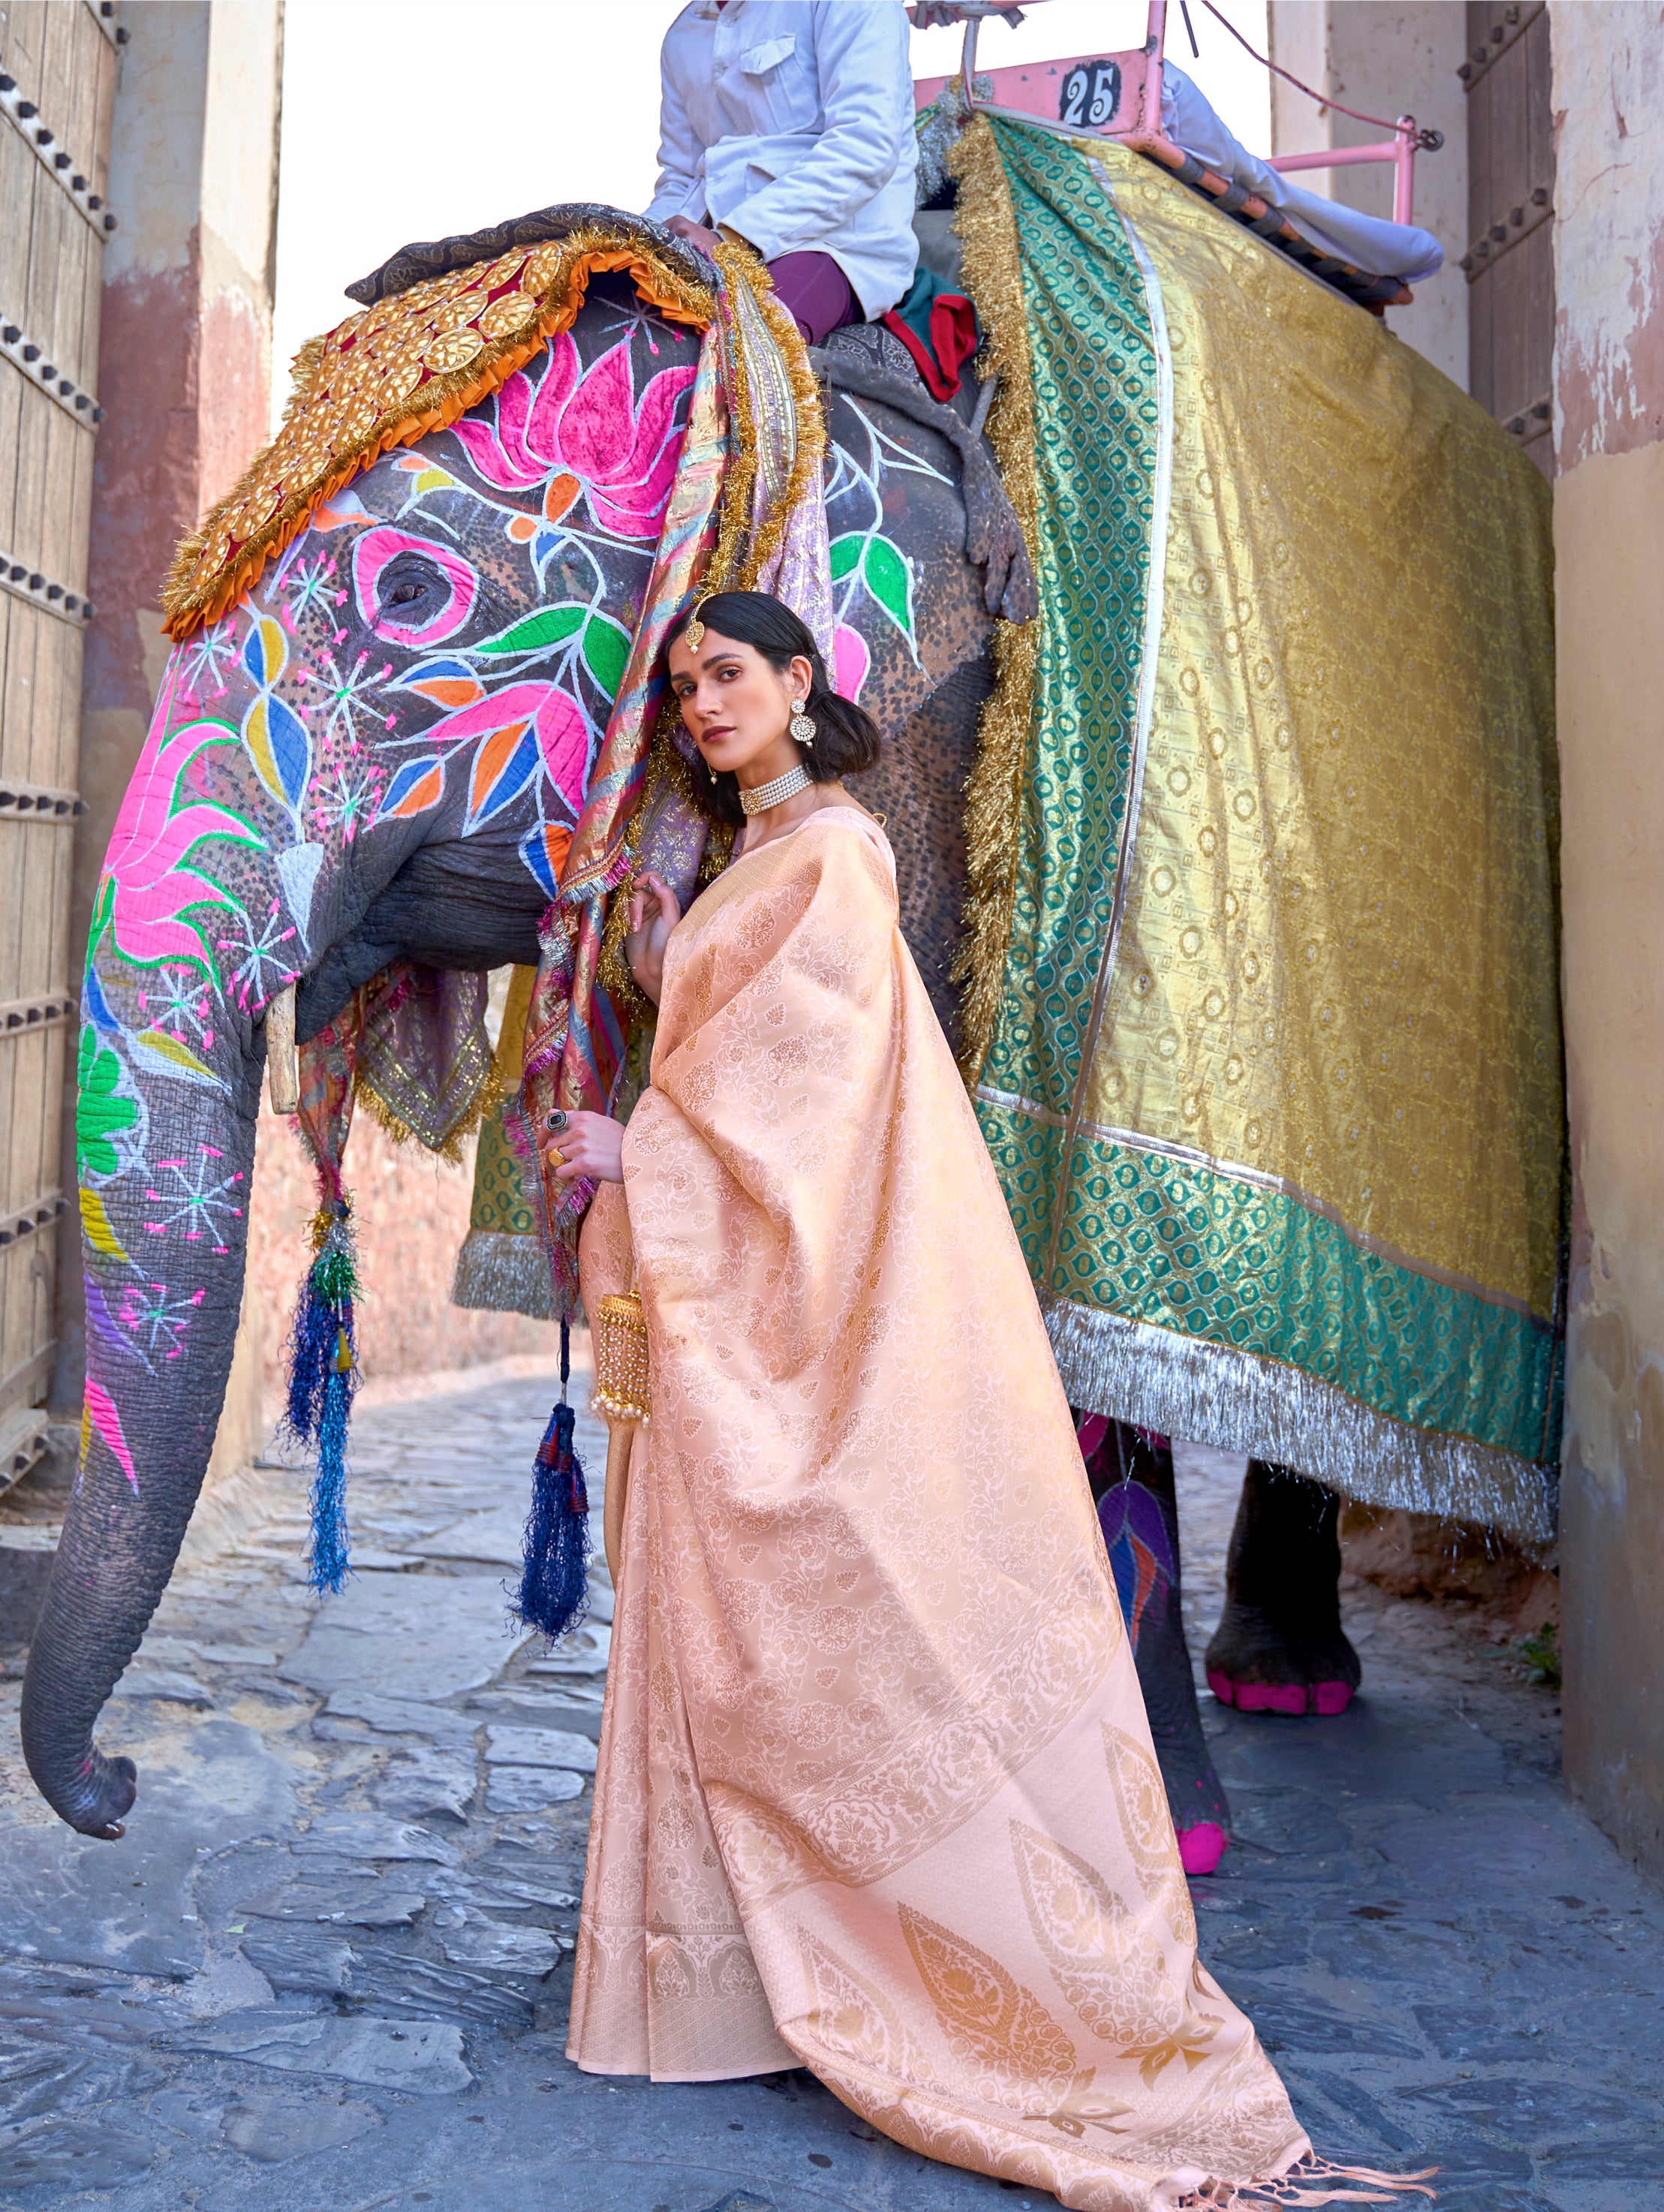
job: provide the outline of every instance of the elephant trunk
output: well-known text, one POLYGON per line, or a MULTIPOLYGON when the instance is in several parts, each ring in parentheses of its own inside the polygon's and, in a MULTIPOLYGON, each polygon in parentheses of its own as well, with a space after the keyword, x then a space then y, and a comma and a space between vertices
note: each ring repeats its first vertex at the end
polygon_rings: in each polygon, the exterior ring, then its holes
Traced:
POLYGON ((98 1715, 137 1650, 170 1577, 208 1465, 227 1385, 240 1307, 264 1032, 244 1033, 222 1088, 177 1088, 151 1108, 152 1171, 158 1185, 177 1177, 179 1193, 149 1187, 143 1194, 178 1234, 191 1238, 193 1291, 134 1332, 131 1306, 118 1321, 111 1316, 112 1250, 129 1263, 124 1293, 137 1303, 147 1294, 130 1255, 158 1224, 83 1195, 88 1283, 88 1378, 80 1467, 26 1673, 20 1713, 24 1756, 40 1793, 73 1829, 114 1841, 137 1792, 133 1761, 105 1754, 92 1741, 98 1715), (193 1225, 179 1231, 179 1208, 194 1206, 193 1225), (210 1181, 221 1195, 218 1203, 202 1195, 210 1181), (188 1356, 170 1359, 170 1342, 188 1356))

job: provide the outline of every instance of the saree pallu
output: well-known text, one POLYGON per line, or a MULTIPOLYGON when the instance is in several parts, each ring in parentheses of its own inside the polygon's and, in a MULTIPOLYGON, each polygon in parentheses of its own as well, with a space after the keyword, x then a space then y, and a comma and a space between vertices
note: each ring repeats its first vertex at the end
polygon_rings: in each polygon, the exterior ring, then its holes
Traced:
POLYGON ((1042 1322, 974 1113, 897 925, 893 860, 879 830, 852 809, 830 809, 736 863, 700 898, 671 937, 652 1074, 624 1139, 625 1189, 603 1188, 580 1253, 586 1303, 637 1279, 649 1324, 653 1414, 634 1448, 568 2048, 586 2070, 712 2080, 804 2064, 875 2126, 919 2153, 1042 2189, 1090 2212, 1144 2212, 1212 2181, 1228 2187, 1284 2172, 1309 2148, 1250 2026, 1198 1962, 1194 1923, 1112 1578, 1042 1322))
POLYGON ((1546 485, 1500 427, 1382 323, 1309 278, 1155 165, 1110 143, 1076 143, 998 118, 972 124, 956 153, 968 282, 978 301, 1020 301, 1005 370, 1034 426, 1000 453, 1030 495, 1042 603, 1023 759, 977 771, 1003 797, 981 831, 983 873, 1005 885, 1007 927, 984 932, 979 1002, 991 1015, 975 1097, 1072 1403, 1133 1423, 1288 1464, 1355 1498, 1491 1524, 1532 1545, 1552 1538, 1560 1411, 1564 1137, 1556 932, 1550 502, 1546 485))

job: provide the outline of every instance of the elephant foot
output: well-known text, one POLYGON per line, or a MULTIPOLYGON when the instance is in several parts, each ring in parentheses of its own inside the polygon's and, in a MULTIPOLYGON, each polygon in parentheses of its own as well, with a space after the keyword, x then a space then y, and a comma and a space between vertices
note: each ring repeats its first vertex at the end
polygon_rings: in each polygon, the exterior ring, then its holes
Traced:
POLYGON ((1206 1669, 1206 1680, 1218 1702, 1245 1712, 1272 1712, 1293 1717, 1333 1717, 1346 1710, 1357 1685, 1335 1678, 1304 1682, 1273 1683, 1236 1677, 1211 1665, 1206 1669))
POLYGON ((1338 1500, 1333 1493, 1287 1469, 1250 1461, 1229 1553, 1226 1605, 1204 1660, 1208 1685, 1219 1702, 1242 1712, 1327 1717, 1344 1712, 1361 1682, 1361 1663, 1340 1623, 1339 1603, 1338 1500))
POLYGON ((1152 1737, 1185 1870, 1199 1875, 1215 1871, 1229 1840, 1230 1808, 1206 1747, 1181 1610, 1178 1535, 1170 1445, 1128 1426, 1098 1416, 1077 1416, 1078 1431, 1133 1649, 1152 1737))

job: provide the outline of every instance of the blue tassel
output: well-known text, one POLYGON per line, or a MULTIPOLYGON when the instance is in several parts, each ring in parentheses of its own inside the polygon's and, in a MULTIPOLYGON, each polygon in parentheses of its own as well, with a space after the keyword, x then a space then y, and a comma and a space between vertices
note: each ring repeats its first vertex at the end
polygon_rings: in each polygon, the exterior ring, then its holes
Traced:
POLYGON ((283 1426, 298 1443, 318 1449, 318 1466, 311 1495, 312 1536, 308 1558, 311 1585, 321 1594, 337 1594, 349 1566, 345 1510, 346 1441, 351 1406, 357 1382, 354 1304, 357 1281, 349 1206, 338 1200, 321 1209, 313 1224, 314 1257, 299 1301, 291 1333, 287 1407, 283 1426))
POLYGON ((588 1606, 587 1570, 591 1549, 586 1488, 582 1466, 574 1449, 574 1411, 566 1401, 569 1367, 569 1328, 564 1318, 561 1325, 561 1399, 553 1412, 537 1455, 531 1509, 525 1527, 523 1573, 513 1613, 525 1626, 558 1641, 580 1621, 588 1606))
POLYGON ((318 1468, 311 1492, 312 1542, 309 1560, 311 1585, 321 1594, 337 1594, 343 1586, 349 1565, 348 1533, 345 1515, 345 1445, 353 1385, 350 1371, 331 1371, 325 1386, 323 1408, 318 1428, 318 1468))

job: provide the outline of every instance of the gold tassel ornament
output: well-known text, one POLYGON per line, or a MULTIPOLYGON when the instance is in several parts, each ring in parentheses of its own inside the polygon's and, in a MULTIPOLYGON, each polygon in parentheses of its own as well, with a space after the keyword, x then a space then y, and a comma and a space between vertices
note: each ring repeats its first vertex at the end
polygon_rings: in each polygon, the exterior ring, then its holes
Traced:
POLYGON ((604 1297, 592 1317, 596 1376, 595 1402, 612 1423, 646 1424, 650 1417, 648 1346, 644 1310, 638 1293, 633 1291, 604 1297))
POLYGON ((634 1290, 602 1297, 591 1313, 592 1334, 596 1376, 595 1405, 607 1418, 610 1434, 604 1509, 604 1547, 610 1576, 616 1588, 622 1574, 622 1551, 629 1464, 636 1429, 648 1421, 650 1405, 647 1331, 641 1299, 634 1290))

